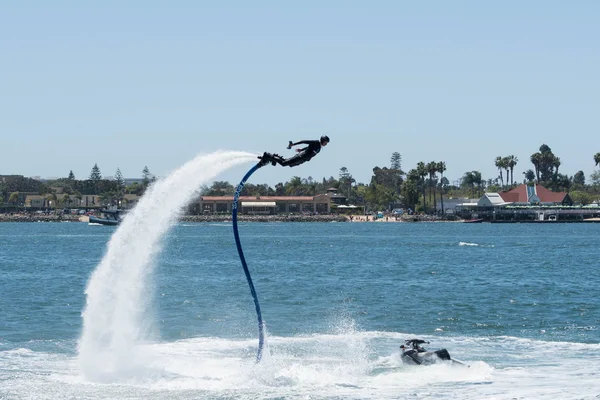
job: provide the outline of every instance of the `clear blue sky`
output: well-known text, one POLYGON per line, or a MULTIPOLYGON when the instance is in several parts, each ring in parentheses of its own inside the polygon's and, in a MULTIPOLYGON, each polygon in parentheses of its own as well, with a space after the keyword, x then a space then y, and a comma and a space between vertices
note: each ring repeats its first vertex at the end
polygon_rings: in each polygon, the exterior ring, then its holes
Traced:
MULTIPOLYGON (((600 1, 346 1, 51 1, 2 2, 0 15, 0 173, 63 178, 72 169, 78 179, 86 179, 95 162, 106 177, 120 168, 125 177, 139 177, 145 164, 155 174, 163 176, 198 154, 224 149, 291 154, 285 147, 288 140, 312 139, 326 133, 332 141, 317 158, 297 168, 265 168, 252 178, 255 183, 281 183, 294 176, 319 178, 337 176, 342 165, 360 182, 369 182, 373 166, 388 166, 392 151, 401 152, 405 172, 421 161, 446 161, 448 178, 453 181, 469 170, 480 170, 486 179, 498 176, 494 157, 514 154, 519 158, 514 177, 532 167, 528 158, 545 142, 562 161, 561 171, 570 175, 582 169, 588 178, 594 167, 593 156, 600 148, 600 1)), ((227 172, 218 178, 236 183, 249 165, 227 172)))

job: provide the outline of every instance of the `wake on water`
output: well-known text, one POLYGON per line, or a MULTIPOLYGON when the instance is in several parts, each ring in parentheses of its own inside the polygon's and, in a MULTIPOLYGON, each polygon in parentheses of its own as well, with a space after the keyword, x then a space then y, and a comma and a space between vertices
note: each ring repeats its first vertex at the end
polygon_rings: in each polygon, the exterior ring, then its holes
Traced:
POLYGON ((95 381, 109 381, 136 373, 147 361, 138 350, 138 345, 146 339, 153 328, 148 308, 152 295, 149 291, 148 282, 152 272, 154 258, 161 250, 161 239, 175 223, 185 207, 198 193, 199 187, 230 167, 251 161, 256 161, 256 155, 244 152, 225 151, 196 157, 166 177, 150 186, 135 208, 128 213, 110 240, 104 257, 91 276, 85 292, 87 297, 83 317, 83 330, 78 345, 80 368, 86 378, 95 381))

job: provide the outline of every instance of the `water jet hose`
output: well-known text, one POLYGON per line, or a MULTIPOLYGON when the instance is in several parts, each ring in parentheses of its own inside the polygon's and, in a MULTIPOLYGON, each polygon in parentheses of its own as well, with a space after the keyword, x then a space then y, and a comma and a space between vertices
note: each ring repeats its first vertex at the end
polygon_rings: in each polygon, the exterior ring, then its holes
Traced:
POLYGON ((238 231, 237 220, 238 203, 240 194, 246 182, 253 173, 266 164, 260 162, 248 171, 239 184, 234 195, 234 198, 232 208, 232 216, 233 230, 237 249, 244 271, 254 302, 258 321, 259 335, 259 344, 256 363, 261 361, 264 343, 264 324, 261 313, 259 301, 252 280, 243 252, 241 245, 238 231))

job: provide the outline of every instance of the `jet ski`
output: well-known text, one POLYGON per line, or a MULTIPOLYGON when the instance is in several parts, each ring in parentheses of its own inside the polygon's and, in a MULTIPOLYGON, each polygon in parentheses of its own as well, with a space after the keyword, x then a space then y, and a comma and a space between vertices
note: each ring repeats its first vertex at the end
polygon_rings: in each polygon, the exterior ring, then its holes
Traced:
POLYGON ((469 367, 464 363, 455 359, 452 359, 449 353, 446 349, 442 349, 433 351, 429 351, 420 346, 423 344, 429 344, 429 342, 419 339, 411 339, 405 340, 405 344, 400 346, 401 352, 401 358, 404 363, 411 365, 429 365, 441 362, 447 362, 469 367))

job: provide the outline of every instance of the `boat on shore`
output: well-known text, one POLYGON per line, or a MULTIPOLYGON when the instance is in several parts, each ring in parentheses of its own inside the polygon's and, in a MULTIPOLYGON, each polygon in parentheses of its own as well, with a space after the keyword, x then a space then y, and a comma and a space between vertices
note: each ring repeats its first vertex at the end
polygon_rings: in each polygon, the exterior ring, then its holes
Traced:
POLYGON ((478 219, 474 219, 464 220, 463 223, 481 223, 485 220, 482 218, 476 218, 478 219))
POLYGON ((89 218, 89 224, 111 225, 114 226, 119 224, 121 220, 120 211, 115 209, 113 210, 106 209, 102 209, 100 212, 100 216, 90 215, 89 218))

